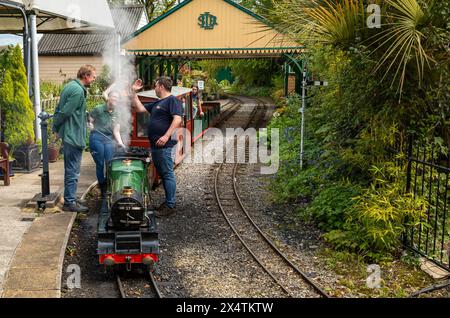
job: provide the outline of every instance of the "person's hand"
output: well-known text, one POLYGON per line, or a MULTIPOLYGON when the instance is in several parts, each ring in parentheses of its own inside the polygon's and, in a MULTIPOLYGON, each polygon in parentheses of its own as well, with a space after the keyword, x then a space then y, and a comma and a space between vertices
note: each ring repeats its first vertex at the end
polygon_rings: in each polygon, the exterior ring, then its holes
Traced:
POLYGON ((118 143, 118 145, 122 151, 126 152, 127 148, 123 143, 118 143))
POLYGON ((141 79, 138 79, 133 83, 132 88, 133 92, 135 92, 135 93, 143 88, 143 81, 141 79))
POLYGON ((161 137, 160 137, 156 143, 156 144, 158 147, 162 147, 169 141, 169 137, 165 135, 161 137))
POLYGON ((202 112, 200 112, 199 116, 202 117, 204 116, 204 113, 202 112))

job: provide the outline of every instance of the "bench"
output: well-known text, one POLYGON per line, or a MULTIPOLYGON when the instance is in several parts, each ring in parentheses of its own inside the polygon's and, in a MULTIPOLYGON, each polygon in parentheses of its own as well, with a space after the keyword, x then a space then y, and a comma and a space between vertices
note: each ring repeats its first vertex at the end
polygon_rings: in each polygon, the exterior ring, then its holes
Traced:
POLYGON ((5 187, 10 185, 9 166, 8 144, 4 142, 0 143, 0 168, 3 172, 3 177, 5 187))

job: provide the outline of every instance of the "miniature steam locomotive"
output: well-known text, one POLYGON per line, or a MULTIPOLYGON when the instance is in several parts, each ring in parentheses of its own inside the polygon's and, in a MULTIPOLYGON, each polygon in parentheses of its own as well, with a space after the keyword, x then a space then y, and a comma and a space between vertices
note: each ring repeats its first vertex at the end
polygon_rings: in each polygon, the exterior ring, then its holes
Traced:
MULTIPOLYGON (((98 222, 98 243, 97 252, 100 264, 112 267, 125 265, 129 271, 133 265, 143 264, 150 267, 158 261, 159 253, 159 240, 156 225, 155 211, 150 209, 150 190, 159 183, 160 179, 152 162, 149 150, 150 146, 146 130, 149 115, 145 113, 137 113, 133 111, 132 115, 131 146, 126 153, 118 153, 107 166, 107 197, 103 199, 98 222)), ((175 165, 179 164, 186 155, 185 143, 193 144, 195 140, 201 138, 208 128, 214 126, 219 119, 220 111, 220 103, 203 103, 203 109, 205 116, 194 124, 191 89, 173 86, 172 95, 184 102, 183 129, 177 132, 178 143, 175 153, 175 165)), ((138 93, 141 102, 145 103, 154 101, 158 99, 154 90, 138 93)))
POLYGON ((148 151, 142 148, 138 149, 132 148, 126 153, 119 153, 109 163, 107 169, 107 178, 108 182, 106 196, 103 200, 101 209, 99 213, 98 230, 98 252, 100 264, 111 266, 124 264, 129 271, 133 264, 143 264, 151 267, 158 261, 159 249, 159 241, 156 226, 155 212, 150 208, 149 183, 148 173, 151 160, 148 151))

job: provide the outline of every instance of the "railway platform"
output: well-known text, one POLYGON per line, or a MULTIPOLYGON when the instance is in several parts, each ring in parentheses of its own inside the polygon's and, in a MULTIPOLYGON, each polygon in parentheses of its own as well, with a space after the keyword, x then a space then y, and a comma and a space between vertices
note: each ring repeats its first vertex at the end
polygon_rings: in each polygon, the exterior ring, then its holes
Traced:
MULTIPOLYGON (((66 245, 77 213, 61 212, 61 202, 54 208, 49 208, 39 215, 35 209, 26 208, 28 204, 36 194, 41 192, 41 178, 42 168, 32 173, 15 173, 10 186, 5 186, 0 182, 0 297, 9 298, 56 298, 61 297, 61 277, 66 245)), ((77 196, 81 197, 96 180, 95 165, 90 152, 84 152, 83 156, 77 196)), ((63 193, 64 169, 63 159, 50 164, 50 172, 51 192, 58 192, 63 193)), ((221 112, 227 112, 234 104, 228 99, 214 101, 220 104, 221 112)))
MULTIPOLYGON (((41 192, 41 177, 42 169, 31 173, 15 173, 10 186, 0 186, 0 297, 60 297, 60 277, 66 244, 76 213, 62 212, 58 209, 49 209, 39 215, 33 210, 24 207, 36 194, 41 192)), ((96 179, 95 174, 95 164, 89 152, 83 152, 81 174, 78 187, 78 196, 82 195, 96 179)), ((63 193, 64 167, 63 159, 50 164, 50 172, 51 192, 58 192, 63 193)))

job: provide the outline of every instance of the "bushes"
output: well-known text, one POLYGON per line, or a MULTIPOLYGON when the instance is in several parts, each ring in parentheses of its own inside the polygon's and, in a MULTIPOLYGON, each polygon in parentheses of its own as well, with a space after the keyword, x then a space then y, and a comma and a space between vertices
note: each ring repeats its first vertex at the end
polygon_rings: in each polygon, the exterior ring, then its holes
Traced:
POLYGON ((104 65, 101 70, 99 75, 97 75, 96 80, 92 83, 90 88, 89 89, 89 93, 93 95, 100 95, 112 84, 113 80, 110 67, 108 65, 104 65))
POLYGON ((188 86, 192 83, 192 79, 204 79, 209 78, 206 83, 206 87, 214 94, 219 88, 214 81, 214 79, 221 69, 230 67, 232 75, 235 80, 231 86, 227 85, 220 85, 231 93, 250 96, 270 96, 274 91, 282 89, 284 85, 281 67, 281 63, 273 59, 241 59, 243 60, 221 61, 203 61, 194 63, 192 67, 201 69, 203 72, 194 69, 190 74, 183 74, 183 85, 188 86), (195 72, 203 75, 199 77, 195 72))
POLYGON ((399 239, 405 230, 406 226, 418 225, 421 219, 425 214, 428 207, 427 201, 419 196, 415 197, 410 193, 404 194, 406 176, 404 167, 396 166, 392 163, 387 163, 381 167, 374 166, 371 170, 374 180, 370 187, 364 190, 362 194, 355 198, 356 202, 352 209, 352 213, 345 213, 345 222, 342 227, 325 234, 325 238, 337 248, 351 250, 362 254, 372 259, 377 259, 390 256, 399 247, 399 239))
POLYGON ((59 84, 50 82, 41 82, 40 87, 41 99, 49 99, 60 96, 62 90, 64 86, 63 84, 59 84))
POLYGON ((28 96, 28 86, 25 68, 23 63, 21 47, 17 45, 14 47, 10 47, 2 52, 0 67, 0 107, 2 114, 2 132, 6 141, 10 144, 11 148, 10 153, 13 153, 15 148, 23 144, 33 142, 34 140, 34 130, 33 126, 34 116, 33 106, 28 96))
POLYGON ((307 214, 311 215, 317 223, 319 228, 325 231, 329 231, 343 228, 345 223, 345 217, 348 215, 352 215, 356 203, 354 198, 361 194, 361 188, 348 182, 333 183, 328 187, 321 190, 311 203, 305 210, 307 214))
MULTIPOLYGON (((330 85, 325 88, 311 88, 305 114, 305 136, 304 167, 301 171, 299 167, 300 139, 300 101, 298 96, 292 96, 279 108, 269 128, 280 128, 280 154, 281 164, 278 174, 273 178, 271 186, 277 201, 283 202, 302 203, 298 213, 311 219, 325 232, 324 236, 336 249, 356 252, 369 259, 378 260, 391 257, 401 245, 400 237, 405 228, 405 221, 416 224, 420 215, 427 209, 425 199, 418 197, 414 198, 405 194, 405 182, 404 167, 394 165, 385 150, 385 146, 391 143, 395 135, 400 132, 400 137, 404 139, 405 129, 413 122, 416 127, 426 127, 430 121, 429 117, 407 110, 410 105, 400 103, 391 88, 374 77, 367 77, 374 64, 365 58, 364 48, 349 52, 340 51, 328 46, 319 45, 310 49, 309 65, 315 77, 329 81, 330 85)), ((422 97, 416 91, 414 99, 418 105, 422 97)))

